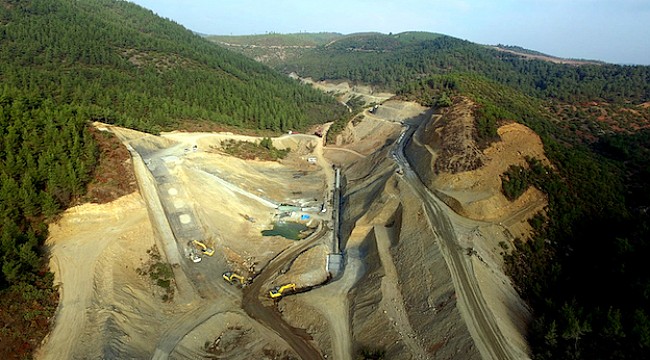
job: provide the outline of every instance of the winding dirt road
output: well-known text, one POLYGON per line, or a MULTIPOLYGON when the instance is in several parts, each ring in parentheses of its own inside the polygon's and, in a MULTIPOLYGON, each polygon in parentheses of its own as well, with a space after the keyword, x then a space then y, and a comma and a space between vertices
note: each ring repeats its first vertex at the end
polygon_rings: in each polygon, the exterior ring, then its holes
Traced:
POLYGON ((322 228, 308 239, 301 241, 289 249, 284 251, 270 262, 254 280, 250 286, 244 288, 244 292, 242 304, 244 311, 252 318, 276 333, 294 350, 301 359, 323 359, 321 352, 310 343, 311 336, 301 329, 297 329, 292 327, 284 321, 274 306, 267 306, 260 300, 260 296, 268 298, 267 289, 263 287, 283 268, 291 261, 304 251, 315 245, 316 241, 324 235, 326 230, 322 228))
POLYGON ((516 359, 498 326, 481 293, 475 276, 470 268, 469 262, 465 259, 452 223, 448 214, 451 210, 447 209, 446 205, 425 187, 418 175, 413 171, 404 153, 404 146, 411 138, 416 130, 410 126, 399 139, 395 159, 404 171, 404 179, 415 192, 422 199, 429 223, 440 240, 439 243, 444 257, 451 274, 459 299, 462 304, 469 319, 465 319, 476 344, 484 358, 495 359, 516 359))

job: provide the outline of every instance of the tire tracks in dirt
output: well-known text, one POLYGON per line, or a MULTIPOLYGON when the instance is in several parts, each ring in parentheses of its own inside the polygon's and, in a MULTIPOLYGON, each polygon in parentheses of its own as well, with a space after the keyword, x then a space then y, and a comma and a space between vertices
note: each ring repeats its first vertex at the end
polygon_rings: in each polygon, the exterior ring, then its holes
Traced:
MULTIPOLYGON (((315 234, 309 239, 303 240, 296 245, 289 249, 284 251, 270 262, 253 281, 251 285, 244 288, 242 306, 245 312, 253 319, 279 335, 296 353, 302 359, 308 360, 315 359, 324 359, 321 353, 311 342, 311 337, 305 330, 292 327, 281 316, 276 307, 265 305, 260 299, 261 293, 266 293, 266 289, 261 289, 291 261, 298 255, 312 246, 325 234, 325 229, 321 227, 320 231, 315 234)), ((271 299, 265 302, 270 303, 271 299)))
POLYGON ((419 177, 412 169, 404 154, 404 147, 416 130, 410 127, 404 133, 400 140, 396 154, 396 160, 404 169, 404 179, 413 189, 423 201, 423 205, 426 211, 427 218, 434 232, 440 240, 439 244, 453 280, 461 307, 466 311, 461 311, 476 344, 484 358, 497 359, 515 359, 509 348, 506 340, 499 328, 480 291, 476 278, 467 261, 461 257, 462 249, 460 249, 456 233, 450 218, 445 210, 445 205, 433 194, 426 188, 419 177))

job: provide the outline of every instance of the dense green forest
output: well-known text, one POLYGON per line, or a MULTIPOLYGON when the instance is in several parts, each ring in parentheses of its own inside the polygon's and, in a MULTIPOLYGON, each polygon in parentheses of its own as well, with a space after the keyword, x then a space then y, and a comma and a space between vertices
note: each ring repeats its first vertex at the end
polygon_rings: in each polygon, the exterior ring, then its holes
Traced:
MULTIPOLYGON (((513 166, 502 176, 503 192, 510 199, 516 199, 529 186, 535 186, 546 193, 549 203, 546 215, 539 215, 530 220, 535 230, 530 239, 516 239, 514 251, 506 256, 506 266, 518 289, 535 311, 535 318, 529 330, 529 339, 536 359, 637 359, 650 357, 650 273, 644 270, 644 255, 650 246, 650 196, 647 191, 650 180, 650 131, 609 133, 590 143, 566 125, 558 122, 552 107, 545 101, 525 95, 516 90, 481 76, 466 74, 432 76, 404 87, 400 95, 435 105, 443 99, 462 95, 472 98, 485 113, 496 114, 496 123, 487 126, 486 132, 507 121, 518 121, 535 130, 542 138, 547 156, 555 166, 555 170, 534 159, 528 159, 528 167, 513 166)), ((582 120, 595 122, 600 112, 582 120)))
POLYGON ((563 65, 540 60, 527 60, 515 54, 444 35, 416 32, 408 32, 391 35, 373 33, 367 34, 353 34, 302 53, 274 66, 284 72, 295 72, 304 77, 311 77, 317 80, 347 80, 373 85, 395 91, 409 83, 430 75, 464 72, 481 75, 532 96, 567 101, 580 101, 600 99, 611 101, 625 101, 641 102, 650 100, 650 66, 624 66, 596 63, 578 66, 563 65))
POLYGON ((6 89, 0 92, 0 284, 0 323, 2 344, 0 354, 4 358, 22 358, 37 346, 49 329, 49 320, 53 315, 57 305, 58 295, 52 286, 53 276, 48 271, 41 247, 47 235, 47 226, 44 221, 52 218, 84 192, 97 159, 97 148, 88 131, 88 114, 85 109, 70 105, 58 105, 49 100, 28 97, 18 92, 9 93, 6 89))
POLYGON ((234 126, 274 130, 301 129, 308 125, 338 117, 345 110, 330 97, 272 71, 262 65, 214 45, 172 22, 155 17, 152 12, 125 1, 95 0, 74 1, 70 0, 4 1, 0 9, 0 57, 3 86, 20 89, 36 98, 54 98, 57 102, 93 107, 93 117, 104 121, 155 132, 187 119, 206 120, 234 126))
POLYGON ((258 129, 270 132, 298 129, 348 114, 347 109, 331 97, 299 83, 245 57, 225 50, 170 21, 158 18, 152 12, 125 1, 101 0, 0 0, 0 335, 0 359, 28 359, 47 332, 58 301, 58 293, 53 287, 53 277, 48 269, 43 244, 47 234, 47 224, 63 210, 83 197, 98 160, 98 146, 89 129, 90 121, 97 120, 152 132, 180 127, 194 122, 219 124, 240 129, 258 129))

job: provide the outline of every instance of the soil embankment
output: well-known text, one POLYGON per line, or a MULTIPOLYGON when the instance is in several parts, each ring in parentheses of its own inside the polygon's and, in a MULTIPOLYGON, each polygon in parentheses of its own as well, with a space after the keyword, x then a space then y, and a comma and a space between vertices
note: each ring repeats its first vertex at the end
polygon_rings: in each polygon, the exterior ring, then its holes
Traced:
POLYGON ((457 102, 441 116, 435 116, 417 131, 407 151, 410 159, 419 159, 412 164, 420 177, 432 191, 458 214, 472 219, 504 224, 513 236, 525 237, 530 229, 525 221, 541 210, 547 205, 545 197, 538 189, 531 187, 524 194, 514 201, 509 201, 501 192, 501 175, 512 165, 526 166, 526 157, 535 158, 548 165, 541 141, 533 131, 523 125, 516 123, 509 123, 498 128, 499 139, 481 151, 471 135, 474 131, 474 120, 471 110, 474 104, 467 99, 457 102))
POLYGON ((66 211, 58 222, 50 226, 50 236, 47 242, 51 255, 51 267, 55 274, 55 283, 61 286, 61 299, 54 328, 46 343, 37 356, 43 359, 98 358, 118 358, 128 354, 128 357, 153 353, 152 344, 136 334, 145 331, 151 334, 151 330, 164 321, 163 309, 147 279, 138 274, 137 270, 148 257, 147 252, 154 244, 154 237, 145 204, 137 192, 109 203, 101 205, 93 204, 80 205, 66 211))
MULTIPOLYGON (((446 127, 455 128, 463 127, 471 130, 474 119, 470 116, 449 115, 449 111, 442 115, 435 115, 418 129, 405 151, 414 169, 427 188, 457 214, 450 214, 458 239, 459 252, 466 248, 471 264, 467 265, 474 277, 480 292, 503 336, 508 339, 511 353, 525 358, 529 352, 527 343, 524 337, 529 316, 527 308, 514 290, 503 270, 502 245, 510 242, 517 236, 525 237, 530 230, 526 220, 546 207, 546 200, 539 190, 532 187, 514 202, 508 201, 501 192, 500 175, 511 165, 526 165, 525 157, 530 156, 547 163, 539 137, 525 126, 516 123, 506 124, 498 129, 500 140, 491 144, 479 154, 482 164, 476 167, 474 162, 466 162, 465 150, 469 152, 470 158, 476 158, 476 146, 470 142, 464 146, 448 145, 449 142, 462 141, 451 136, 437 136, 446 131, 446 127), (451 149, 460 153, 448 152, 444 158, 445 166, 439 166, 437 172, 435 164, 442 157, 441 153, 451 149), (456 159, 459 163, 453 164, 456 159)), ((462 101, 454 106, 466 107, 472 104, 462 101)), ((467 113, 466 109, 459 109, 459 114, 467 113)))

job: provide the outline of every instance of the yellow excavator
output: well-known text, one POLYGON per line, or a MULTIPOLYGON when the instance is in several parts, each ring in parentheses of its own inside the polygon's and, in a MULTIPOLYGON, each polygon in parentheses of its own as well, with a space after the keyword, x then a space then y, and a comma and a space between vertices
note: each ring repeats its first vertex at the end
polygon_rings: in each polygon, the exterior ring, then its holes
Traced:
POLYGON ((203 255, 209 256, 213 256, 215 252, 214 249, 213 249, 209 247, 205 244, 197 240, 192 240, 193 244, 199 248, 199 249, 203 255))
POLYGON ((223 273, 222 277, 228 282, 231 284, 235 284, 238 282, 241 286, 245 286, 246 284, 246 280, 244 277, 237 274, 233 272, 228 271, 224 273, 223 273))
POLYGON ((287 284, 282 286, 278 286, 270 290, 269 294, 272 299, 276 299, 281 297, 282 296, 283 296, 285 291, 290 289, 293 291, 297 290, 296 289, 296 284, 292 283, 287 284))

